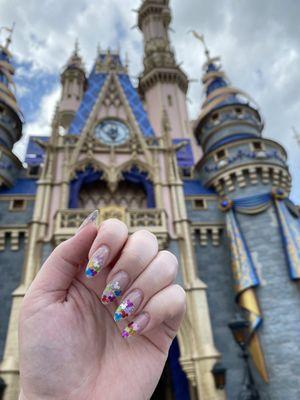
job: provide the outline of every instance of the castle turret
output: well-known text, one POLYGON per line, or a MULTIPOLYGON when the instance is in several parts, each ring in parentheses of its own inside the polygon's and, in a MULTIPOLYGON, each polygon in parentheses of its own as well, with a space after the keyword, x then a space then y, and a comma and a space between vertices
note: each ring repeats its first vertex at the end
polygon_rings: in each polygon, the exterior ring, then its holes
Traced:
POLYGON ((263 123, 258 108, 255 103, 247 94, 231 85, 220 65, 219 58, 212 58, 208 56, 208 60, 204 66, 203 82, 206 96, 195 130, 196 139, 204 151, 204 156, 198 165, 202 181, 205 185, 216 189, 219 195, 226 195, 230 192, 239 196, 239 189, 243 188, 243 194, 254 184, 257 186, 256 190, 266 192, 266 186, 280 188, 288 193, 290 189, 290 177, 286 162, 288 158, 283 147, 272 140, 262 138, 263 123))
MULTIPOLYGON (((286 380, 280 371, 283 350, 280 343, 292 343, 297 340, 294 330, 285 328, 300 320, 300 315, 297 311, 290 313, 290 309, 299 310, 298 282, 300 278, 298 242, 299 232, 299 221, 295 207, 288 198, 291 184, 286 152, 280 144, 262 136, 263 122, 257 105, 246 93, 232 86, 221 67, 219 58, 211 58, 206 48, 207 63, 205 63, 203 80, 205 96, 200 115, 195 128, 195 136, 203 151, 203 157, 196 166, 196 175, 205 187, 216 192, 215 203, 210 203, 211 210, 215 208, 214 225, 220 224, 226 233, 223 238, 223 249, 210 248, 202 249, 202 259, 211 260, 209 264, 210 271, 200 270, 201 278, 207 283, 210 290, 210 308, 215 310, 214 296, 222 296, 222 306, 212 317, 217 346, 223 357, 228 369, 228 398, 238 398, 237 382, 243 381, 239 374, 239 361, 234 346, 230 350, 228 324, 238 309, 248 319, 249 329, 248 345, 257 373, 255 379, 262 393, 266 392, 272 398, 276 395, 282 396, 281 388, 286 380), (215 263, 214 258, 221 257, 222 262, 215 263), (284 293, 284 303, 280 297, 280 293, 284 293), (227 262, 231 269, 227 268, 227 262)), ((297 377, 290 377, 291 386, 298 386, 297 377)), ((296 358, 291 351, 286 357, 296 363, 296 358)), ((203 36, 195 34, 200 39, 205 45, 203 36)))
POLYGON ((139 91, 143 99, 153 127, 157 134, 162 134, 161 127, 162 110, 166 110, 170 119, 170 133, 172 137, 190 137, 191 135, 186 103, 186 95, 188 88, 188 81, 187 77, 176 62, 174 52, 171 46, 169 36, 169 32, 171 20, 171 11, 169 5, 169 0, 145 0, 141 6, 138 13, 138 27, 142 31, 144 38, 144 70, 139 79, 139 91))
POLYGON ((5 45, 0 45, 0 185, 12 186, 18 173, 22 166, 18 159, 12 152, 13 145, 21 138, 23 118, 15 96, 15 88, 13 80, 13 76, 15 71, 12 62, 12 55, 8 48, 11 41, 10 35, 5 45))
POLYGON ((79 54, 78 42, 76 42, 74 51, 63 70, 61 76, 62 92, 60 101, 58 109, 59 113, 60 125, 67 129, 69 126, 79 106, 86 88, 86 76, 84 67, 82 59, 79 54))

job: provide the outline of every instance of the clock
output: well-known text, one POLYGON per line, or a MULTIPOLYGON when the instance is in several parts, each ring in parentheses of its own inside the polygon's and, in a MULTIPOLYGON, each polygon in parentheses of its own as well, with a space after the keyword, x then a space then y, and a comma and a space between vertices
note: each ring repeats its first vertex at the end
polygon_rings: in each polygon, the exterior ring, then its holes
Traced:
POLYGON ((100 140, 103 144, 111 146, 116 146, 124 144, 128 140, 130 135, 129 128, 123 123, 118 120, 109 119, 101 122, 96 126, 95 131, 95 137, 100 140))

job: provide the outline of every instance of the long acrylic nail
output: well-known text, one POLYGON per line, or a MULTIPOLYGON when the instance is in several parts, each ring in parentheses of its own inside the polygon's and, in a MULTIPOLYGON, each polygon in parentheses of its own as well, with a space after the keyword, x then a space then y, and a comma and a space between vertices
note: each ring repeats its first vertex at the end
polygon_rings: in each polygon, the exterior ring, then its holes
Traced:
POLYGON ((95 276, 106 266, 109 254, 109 248, 105 245, 101 245, 98 249, 93 255, 91 259, 89 260, 85 273, 88 278, 91 278, 95 276))
POLYGON ((103 304, 107 304, 113 302, 118 297, 120 297, 128 285, 130 281, 130 278, 127 272, 121 271, 119 271, 107 285, 105 288, 101 297, 101 301, 103 304))
POLYGON ((95 223, 99 214, 99 211, 97 210, 95 210, 91 213, 90 213, 82 223, 79 228, 78 227, 77 233, 83 228, 89 224, 91 223, 95 223))
POLYGON ((141 290, 137 289, 127 295, 126 297, 120 304, 116 310, 114 315, 114 319, 116 322, 128 317, 128 316, 132 315, 134 311, 138 308, 142 301, 143 297, 143 293, 141 290))
POLYGON ((130 336, 134 336, 142 332, 146 327, 150 319, 150 317, 148 313, 142 313, 139 315, 122 330, 122 336, 123 338, 127 338, 130 336))

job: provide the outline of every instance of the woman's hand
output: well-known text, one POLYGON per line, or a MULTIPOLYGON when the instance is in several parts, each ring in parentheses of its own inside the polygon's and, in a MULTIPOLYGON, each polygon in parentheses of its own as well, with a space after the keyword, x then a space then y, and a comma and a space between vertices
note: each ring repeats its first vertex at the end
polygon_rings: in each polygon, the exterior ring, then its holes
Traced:
POLYGON ((57 247, 43 265, 24 298, 21 311, 19 331, 21 400, 141 400, 150 398, 157 384, 163 369, 171 342, 176 334, 185 311, 185 294, 182 288, 174 283, 178 267, 176 257, 167 251, 158 252, 158 244, 154 235, 145 230, 138 231, 129 237, 126 226, 120 221, 112 219, 104 222, 98 231, 93 223, 88 223, 73 237, 57 247))

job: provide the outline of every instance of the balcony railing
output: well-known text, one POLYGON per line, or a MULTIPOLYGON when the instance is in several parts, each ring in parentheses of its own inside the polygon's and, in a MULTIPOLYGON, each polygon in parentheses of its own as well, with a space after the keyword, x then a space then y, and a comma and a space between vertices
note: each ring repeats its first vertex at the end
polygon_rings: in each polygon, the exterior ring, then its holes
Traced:
MULTIPOLYGON (((130 233, 143 228, 147 229, 156 235, 163 242, 167 241, 168 235, 167 216, 165 210, 159 209, 150 209, 128 210, 124 208, 111 206, 113 207, 105 207, 100 210, 99 219, 97 222, 99 223, 108 218, 117 218, 125 222, 128 227, 130 233)), ((89 214, 93 210, 75 209, 67 209, 63 210, 58 210, 55 217, 55 226, 54 233, 55 241, 58 242, 64 240, 73 235, 80 226, 82 222, 89 214)))

